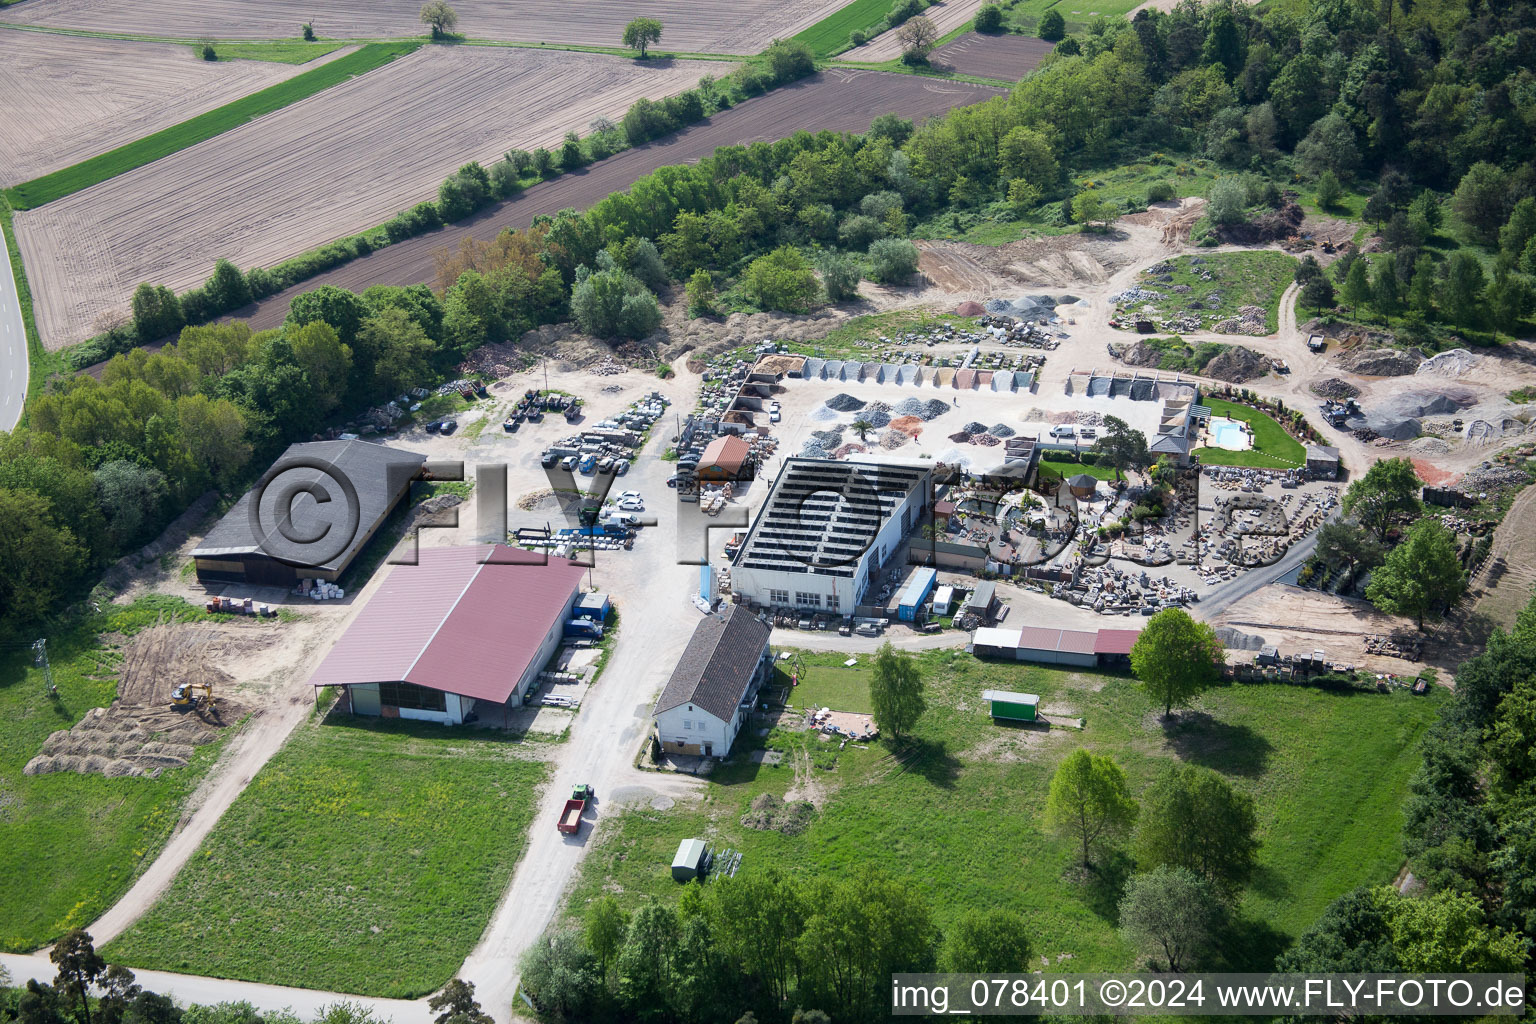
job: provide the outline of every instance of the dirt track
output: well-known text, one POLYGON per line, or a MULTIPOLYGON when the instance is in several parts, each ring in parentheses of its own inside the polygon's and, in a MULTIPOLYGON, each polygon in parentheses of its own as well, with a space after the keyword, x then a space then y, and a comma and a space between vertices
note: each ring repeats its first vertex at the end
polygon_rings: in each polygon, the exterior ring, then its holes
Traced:
POLYGON ((457 225, 389 247, 296 286, 237 312, 233 318, 249 320, 254 329, 262 329, 280 324, 293 296, 327 283, 359 291, 372 284, 404 285, 431 281, 434 276, 433 254, 442 248, 456 249, 462 237, 492 238, 503 229, 527 226, 537 214, 551 214, 568 207, 582 209, 661 166, 696 161, 721 146, 779 139, 800 130, 863 131, 878 114, 891 111, 919 119, 999 94, 999 89, 866 71, 832 70, 748 102, 662 140, 627 151, 573 175, 566 175, 529 189, 516 198, 457 225))
MULTIPOLYGON (((420 0, 329 0, 321 4, 300 0, 143 0, 132 3, 103 3, 98 0, 31 0, 0 11, 0 21, 130 34, 161 35, 171 30, 185 38, 260 39, 295 37, 302 24, 310 20, 321 37, 348 39, 421 35, 420 0)), ((740 0, 726 5, 697 0, 646 0, 643 13, 663 21, 665 48, 696 52, 757 53, 774 38, 790 36, 824 16, 829 6, 824 0, 740 0)), ((571 3, 566 0, 460 0, 453 5, 459 16, 458 31, 473 38, 528 42, 560 42, 618 46, 625 24, 636 15, 636 4, 602 0, 571 3)))
POLYGON ((710 62, 638 62, 618 57, 586 56, 575 62, 565 53, 501 47, 431 47, 217 137, 16 218, 16 229, 37 299, 37 321, 46 347, 53 350, 89 337, 102 313, 125 310, 134 287, 146 280, 182 290, 201 283, 221 256, 243 267, 274 264, 299 252, 385 221, 400 210, 433 196, 442 177, 469 160, 492 161, 511 148, 554 147, 569 128, 583 130, 598 115, 617 118, 641 95, 658 99, 689 87, 704 73, 722 73, 734 65, 710 62))
POLYGON ((930 57, 930 64, 935 67, 960 73, 1007 81, 1018 81, 1036 67, 1054 48, 1051 43, 1029 36, 1013 34, 987 35, 970 32, 936 50, 930 57))
POLYGON ((7 58, 0 65, 0 184, 12 185, 70 165, 215 108, 352 52, 344 47, 304 65, 246 61, 202 62, 186 46, 10 32, 1 35, 7 58))

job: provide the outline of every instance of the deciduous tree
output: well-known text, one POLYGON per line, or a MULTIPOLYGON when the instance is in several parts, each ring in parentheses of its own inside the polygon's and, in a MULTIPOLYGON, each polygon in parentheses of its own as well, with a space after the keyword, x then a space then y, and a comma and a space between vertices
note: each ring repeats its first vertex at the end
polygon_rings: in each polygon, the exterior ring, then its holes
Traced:
POLYGON ((646 58, 649 46, 660 41, 663 29, 662 23, 657 19, 646 17, 640 17, 629 22, 625 27, 622 38, 623 45, 637 51, 641 59, 646 58))
POLYGON ((1168 763, 1144 794, 1136 834, 1137 859, 1146 867, 1165 865, 1189 869, 1222 892, 1232 893, 1250 876, 1260 844, 1256 837, 1257 820, 1252 797, 1233 788, 1219 773, 1192 763, 1168 763))
POLYGON ((956 973, 1017 973, 1028 971, 1031 949, 1027 925, 1021 914, 1001 908, 973 909, 963 914, 946 929, 938 960, 938 970, 956 973))
POLYGON ((1185 868, 1161 865, 1150 872, 1136 876, 1130 882, 1119 906, 1120 922, 1129 939, 1145 953, 1162 958, 1169 970, 1179 972, 1193 966, 1210 941, 1212 931, 1220 919, 1220 902, 1210 885, 1202 878, 1185 868))
POLYGON ((1438 608, 1447 608, 1459 600, 1466 587, 1466 576, 1457 555, 1455 537, 1436 516, 1418 519, 1409 532, 1407 538, 1390 552, 1381 566, 1375 570, 1367 587, 1366 596, 1379 609, 1387 613, 1413 616, 1422 632, 1425 613, 1438 608))
POLYGON ((1133 645, 1130 657, 1133 671, 1153 700, 1164 705, 1165 715, 1217 681, 1224 659, 1224 649, 1210 626, 1195 620, 1182 609, 1168 608, 1151 617, 1133 645))
POLYGON ((1353 482, 1342 497, 1341 508, 1346 515, 1352 516, 1381 540, 1385 540, 1388 532, 1398 518, 1419 511, 1419 492, 1423 485, 1408 458, 1380 459, 1373 463, 1363 477, 1353 482))
POLYGON ((1100 464, 1109 466, 1115 470, 1117 480, 1122 478, 1126 469, 1143 469, 1152 463, 1145 435, 1117 416, 1105 416, 1103 434, 1095 440, 1092 449, 1098 456, 1100 464))
POLYGON ((939 35, 937 28, 931 20, 922 15, 917 15, 904 22, 897 31, 897 37, 903 49, 903 59, 909 62, 924 62, 935 45, 939 35))
POLYGON ((898 744, 903 735, 911 730, 926 709, 926 703, 923 696, 923 684, 916 662, 910 655, 897 651, 887 640, 876 653, 871 676, 870 693, 874 722, 898 744))
POLYGON ((457 25, 458 19, 456 11, 444 0, 428 0, 420 10, 420 21, 430 27, 433 38, 442 38, 451 34, 457 25))
POLYGON ((1062 761, 1052 778, 1046 809, 1046 823, 1049 828, 1079 844, 1082 864, 1086 868, 1090 863, 1091 850, 1097 845, 1129 832, 1135 822, 1139 808, 1130 794, 1124 771, 1108 755, 1095 755, 1080 747, 1062 761))

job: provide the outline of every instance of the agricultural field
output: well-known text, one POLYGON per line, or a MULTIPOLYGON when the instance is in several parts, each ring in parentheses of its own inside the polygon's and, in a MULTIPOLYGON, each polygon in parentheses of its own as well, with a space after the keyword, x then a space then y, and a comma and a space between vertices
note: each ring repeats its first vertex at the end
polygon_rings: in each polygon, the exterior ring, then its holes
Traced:
POLYGON ((327 283, 360 291, 372 284, 410 284, 435 280, 435 252, 456 249, 464 237, 491 239, 503 229, 527 227, 538 214, 553 214, 564 208, 583 209, 660 167, 695 161, 725 146, 780 139, 800 130, 863 132, 877 115, 891 111, 918 120, 1000 94, 1000 90, 977 85, 862 70, 832 69, 733 107, 663 139, 625 151, 591 166, 579 175, 564 175, 531 187, 483 215, 428 235, 395 244, 308 280, 261 301, 245 318, 255 330, 275 326, 283 320, 293 296, 327 283))
MULTIPOLYGON (((305 22, 312 22, 318 36, 336 39, 398 38, 424 36, 419 0, 339 0, 321 5, 295 0, 275 0, 254 5, 244 0, 152 0, 131 4, 103 4, 95 0, 29 0, 0 10, 0 21, 86 31, 159 36, 171 31, 184 39, 211 38, 216 40, 292 38, 305 22)), ((760 52, 773 38, 788 37, 819 20, 827 12, 827 0, 750 0, 724 5, 692 0, 650 0, 643 11, 665 25, 661 49, 748 55, 760 52)), ((634 4, 607 1, 573 4, 563 0, 535 0, 526 4, 506 0, 463 0, 453 5, 458 15, 457 31, 472 39, 619 46, 624 26, 636 15, 634 4)))
POLYGON ((1031 36, 1012 34, 983 34, 970 32, 937 49, 930 55, 929 62, 935 69, 1004 81, 1016 82, 1033 70, 1053 49, 1053 44, 1031 36))
MULTIPOLYGON (((1051 775, 1060 759, 1079 745, 1117 758, 1139 794, 1161 764, 1176 757, 1213 768, 1256 799, 1262 845, 1255 881, 1240 901, 1237 924, 1221 944, 1235 963, 1261 963, 1313 922, 1331 899, 1357 885, 1390 880, 1401 864, 1400 805, 1417 758, 1417 743, 1446 697, 1437 689, 1432 696, 1344 694, 1290 685, 1234 685, 1210 690, 1174 723, 1165 725, 1135 682, 1127 677, 976 660, 947 650, 920 655, 929 709, 914 734, 915 759, 900 763, 879 743, 866 748, 819 741, 815 733, 777 728, 763 741, 784 759, 767 767, 742 750, 713 773, 707 798, 699 808, 632 811, 604 825, 567 906, 572 915, 606 891, 632 906, 651 897, 673 898, 678 890, 667 869, 679 840, 695 836, 744 851, 743 873, 775 865, 791 872, 841 874, 875 866, 909 880, 928 897, 941 927, 966 909, 1001 906, 1024 914, 1036 952, 1078 971, 1128 968, 1133 954, 1116 929, 1115 901, 1130 864, 1114 857, 1087 882, 1075 874, 1072 844, 1044 831, 1041 823, 1051 775), (990 722, 979 692, 989 686, 1040 693, 1044 712, 1053 719, 1085 718, 1084 730, 1004 727, 990 722), (759 831, 741 824, 751 802, 762 794, 814 803, 817 810, 804 832, 759 831)), ((798 707, 860 683, 823 681, 816 670, 788 699, 798 707)), ((805 662, 835 674, 838 655, 805 655, 805 662)))
MULTIPOLYGON (((922 14, 933 22, 941 38, 969 23, 982 5, 983 0, 938 0, 922 14)), ((897 36, 898 30, 892 29, 865 43, 843 54, 842 60, 877 63, 901 58, 902 48, 897 36)))
POLYGON ((67 730, 120 695, 116 678, 123 661, 122 646, 165 614, 196 621, 210 616, 179 601, 149 598, 129 607, 115 607, 50 640, 49 653, 58 699, 47 697, 45 676, 27 649, 7 651, 0 660, 0 714, 7 726, 0 734, 0 951, 17 952, 38 948, 70 928, 88 924, 113 904, 155 857, 176 825, 184 804, 212 764, 221 745, 217 742, 199 747, 186 767, 164 769, 156 778, 108 775, 70 770, 28 775, 23 768, 39 754, 52 733, 67 730))
MULTIPOLYGON (((1040 18, 1047 10, 1054 9, 1063 16, 1069 33, 1083 32, 1098 16, 1110 19, 1126 17, 1142 4, 1142 0, 1014 0, 1005 13, 1005 23, 1029 34, 1034 34, 1040 18)), ((1169 0, 1158 0, 1164 10, 1172 9, 1169 0)))
POLYGON ((205 62, 183 46, 35 33, 5 32, 6 59, 0 63, 0 184, 12 185, 74 164, 208 111, 310 69, 294 65, 246 61, 205 62))
POLYGON ((15 216, 15 229, 39 300, 36 314, 44 345, 51 350, 85 339, 104 313, 124 311, 136 284, 148 280, 182 290, 202 282, 220 256, 243 268, 265 265, 382 222, 403 208, 433 196, 443 177, 468 160, 495 161, 508 149, 556 145, 567 130, 584 128, 599 115, 617 119, 637 97, 659 98, 689 87, 704 73, 725 73, 729 63, 643 62, 593 55, 575 63, 567 54, 501 47, 426 47, 392 64, 97 186, 15 216))
POLYGON ((478 940, 523 850, 545 768, 518 745, 488 734, 455 732, 419 723, 334 716, 302 727, 249 784, 153 910, 105 950, 114 963, 369 995, 413 997, 435 990, 452 975, 478 940))

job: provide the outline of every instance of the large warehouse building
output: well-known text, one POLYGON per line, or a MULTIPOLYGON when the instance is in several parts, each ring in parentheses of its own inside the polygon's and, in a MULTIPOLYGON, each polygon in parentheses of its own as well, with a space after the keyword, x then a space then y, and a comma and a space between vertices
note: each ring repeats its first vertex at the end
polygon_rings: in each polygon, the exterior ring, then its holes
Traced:
POLYGON ((1139 632, 1138 630, 1106 629, 1091 631, 1040 627, 1002 628, 982 627, 973 632, 973 652, 976 656, 1080 667, 1107 667, 1125 664, 1139 632))
POLYGON ((358 439, 293 444, 272 465, 257 486, 242 496, 191 553, 199 582, 292 586, 300 579, 337 580, 408 492, 411 481, 420 474, 425 456, 358 439))
POLYGON ((558 647, 586 569, 567 560, 498 545, 420 549, 416 565, 394 565, 380 587, 322 661, 309 682, 315 687, 342 687, 345 708, 354 713, 460 724, 481 701, 499 705, 521 700, 558 647))
POLYGON ((785 460, 736 557, 732 575, 734 591, 760 606, 851 615, 862 602, 871 574, 894 557, 906 558, 902 538, 920 521, 931 493, 931 472, 925 465, 883 462, 837 461, 792 457, 785 460))

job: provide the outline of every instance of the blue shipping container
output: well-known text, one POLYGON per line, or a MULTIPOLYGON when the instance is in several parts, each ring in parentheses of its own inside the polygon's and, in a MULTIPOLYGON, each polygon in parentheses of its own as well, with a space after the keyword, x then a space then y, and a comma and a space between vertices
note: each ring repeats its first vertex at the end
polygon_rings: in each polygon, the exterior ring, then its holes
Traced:
POLYGON ((922 568, 916 572, 903 592, 898 608, 898 618, 903 621, 915 621, 917 612, 936 584, 936 570, 932 568, 922 568))

